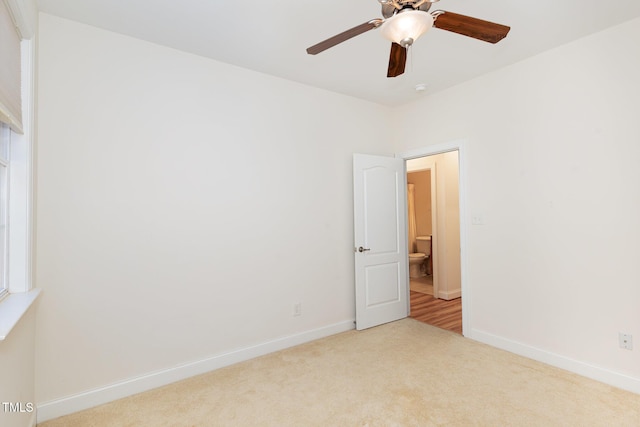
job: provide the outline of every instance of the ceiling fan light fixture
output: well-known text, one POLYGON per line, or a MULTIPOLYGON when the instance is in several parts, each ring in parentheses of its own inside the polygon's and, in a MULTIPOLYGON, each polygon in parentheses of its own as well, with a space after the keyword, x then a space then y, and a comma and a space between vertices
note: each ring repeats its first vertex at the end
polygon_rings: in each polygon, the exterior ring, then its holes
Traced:
POLYGON ((397 13, 384 21, 380 28, 383 37, 404 47, 406 47, 410 45, 433 26, 434 21, 433 17, 430 13, 418 10, 406 9, 397 13))

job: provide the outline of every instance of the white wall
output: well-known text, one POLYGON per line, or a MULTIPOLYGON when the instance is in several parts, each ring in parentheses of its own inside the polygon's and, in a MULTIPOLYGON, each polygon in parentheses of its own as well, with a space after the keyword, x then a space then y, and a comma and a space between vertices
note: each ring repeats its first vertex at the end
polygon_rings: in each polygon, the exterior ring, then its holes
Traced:
MULTIPOLYGON (((282 80, 43 14, 40 27, 37 282, 43 291, 37 322, 37 400, 50 418, 131 391, 125 380, 157 386, 145 376, 183 365, 299 334, 305 339, 354 327, 352 191, 352 152, 393 155, 385 107, 282 80), (302 317, 291 316, 295 302, 302 302, 302 317), (112 384, 122 389, 110 395, 112 384)), ((173 379, 194 370, 183 369, 173 379)))
POLYGON ((439 298, 450 300, 461 296, 460 235, 459 179, 458 154, 457 150, 436 155, 434 159, 437 171, 436 191, 438 215, 438 235, 443 236, 437 244, 438 256, 435 260, 438 264, 441 277, 438 293, 439 298))
POLYGON ((482 214, 485 225, 469 225, 467 280, 472 309, 469 336, 640 392, 640 346, 629 352, 618 347, 618 331, 629 333, 640 339, 640 292, 638 266, 640 231, 640 169, 637 164, 640 157, 640 56, 636 54, 640 30, 640 20, 636 19, 395 110, 397 116, 395 138, 398 152, 461 139, 466 140, 467 225, 471 215, 482 214), (425 133, 423 124, 411 119, 418 114, 431 118, 425 133))

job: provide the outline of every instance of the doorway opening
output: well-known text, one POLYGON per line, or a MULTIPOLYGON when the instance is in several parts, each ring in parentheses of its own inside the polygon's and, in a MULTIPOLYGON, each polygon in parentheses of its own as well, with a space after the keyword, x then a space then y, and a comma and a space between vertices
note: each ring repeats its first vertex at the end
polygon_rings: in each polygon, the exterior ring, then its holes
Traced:
POLYGON ((460 247, 461 230, 460 225, 460 173, 459 150, 456 149, 435 154, 406 159, 407 203, 407 239, 409 258, 410 317, 438 327, 462 334, 463 330, 462 311, 462 291, 460 247))

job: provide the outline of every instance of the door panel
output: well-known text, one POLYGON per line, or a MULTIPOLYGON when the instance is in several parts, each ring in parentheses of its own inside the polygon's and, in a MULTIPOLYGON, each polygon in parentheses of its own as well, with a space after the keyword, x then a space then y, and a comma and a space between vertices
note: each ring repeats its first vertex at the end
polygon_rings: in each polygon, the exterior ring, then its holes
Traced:
POLYGON ((356 329, 363 329, 406 317, 409 311, 408 300, 408 282, 407 273, 408 259, 406 237, 406 186, 403 160, 388 157, 354 154, 354 222, 355 244, 356 306, 356 329))
POLYGON ((398 263, 389 263, 391 264, 374 265, 365 267, 366 299, 366 306, 370 308, 378 305, 396 302, 400 300, 400 291, 398 286, 389 286, 390 283, 400 283, 398 263))
POLYGON ((371 249, 373 254, 398 253, 398 240, 397 236, 398 214, 395 200, 397 183, 397 177, 394 170, 379 166, 375 166, 362 170, 364 187, 365 244, 371 249))

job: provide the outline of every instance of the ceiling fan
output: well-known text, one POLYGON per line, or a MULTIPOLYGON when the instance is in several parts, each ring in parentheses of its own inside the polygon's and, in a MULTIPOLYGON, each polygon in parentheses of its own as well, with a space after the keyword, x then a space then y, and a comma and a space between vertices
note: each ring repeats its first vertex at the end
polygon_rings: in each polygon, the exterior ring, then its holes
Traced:
POLYGON ((356 36, 373 29, 380 27, 383 36, 392 42, 387 77, 395 77, 404 74, 408 47, 419 37, 432 27, 449 31, 491 43, 496 43, 505 38, 509 31, 510 27, 471 17, 441 10, 430 11, 431 5, 440 0, 378 0, 382 7, 382 14, 384 19, 376 18, 345 31, 308 48, 306 53, 314 55, 356 36))

